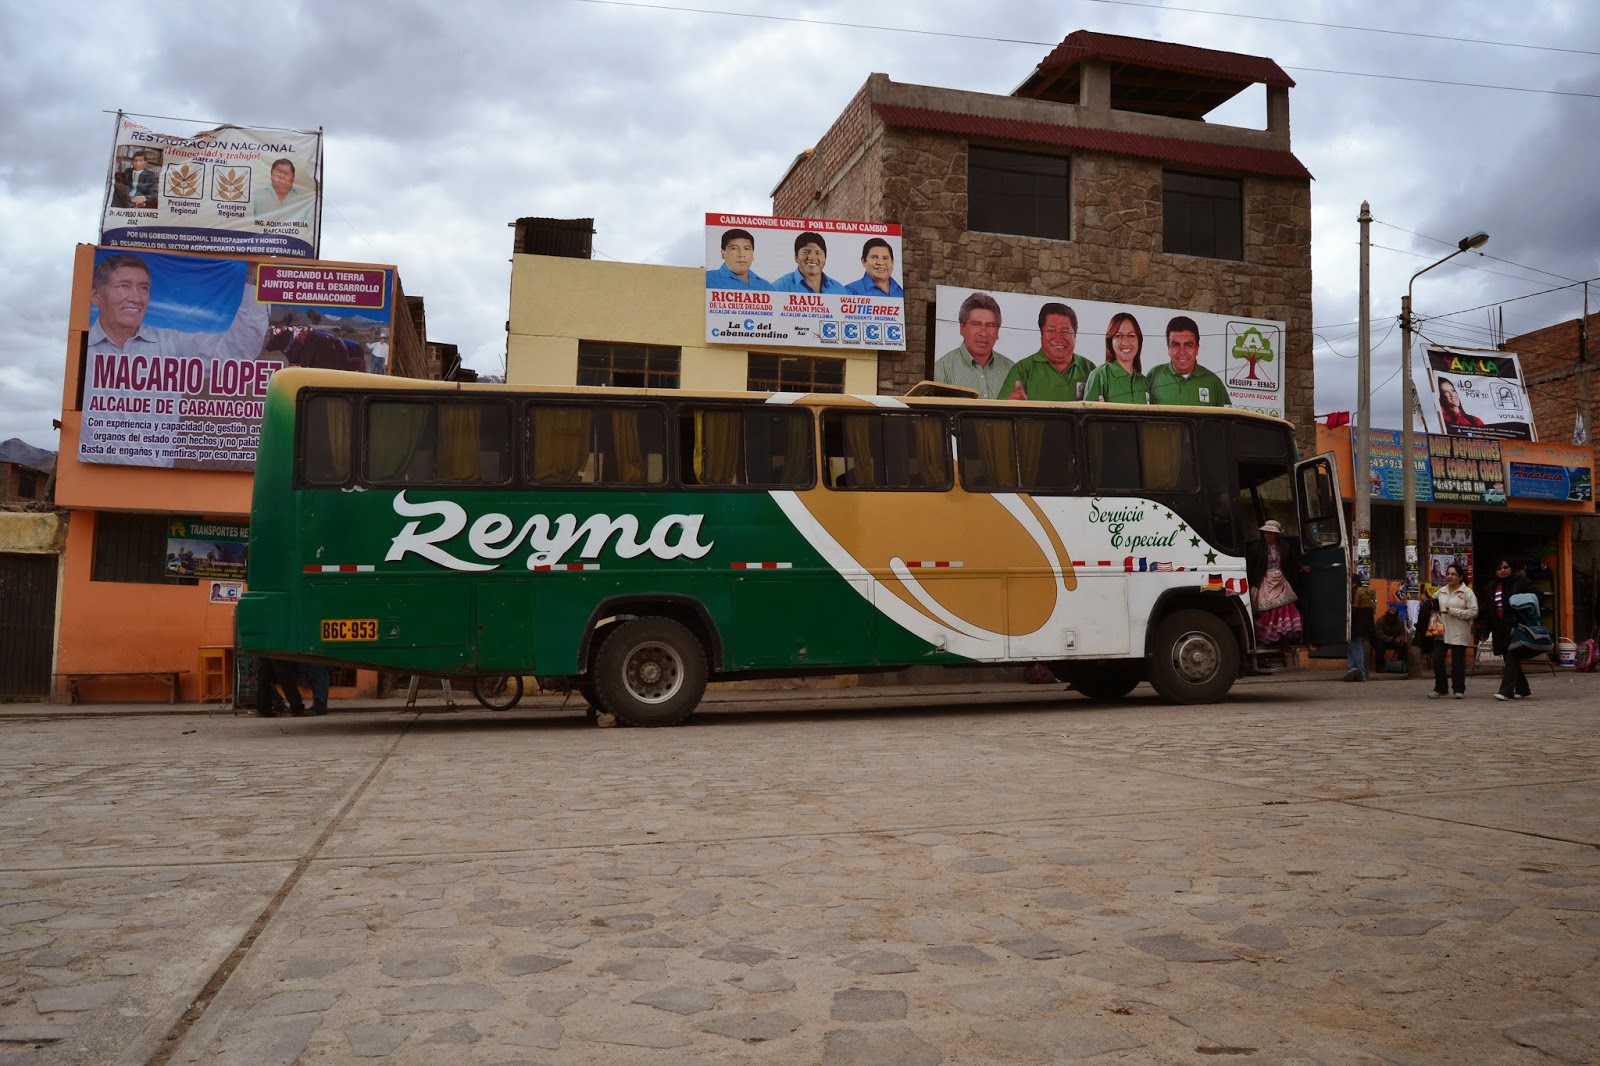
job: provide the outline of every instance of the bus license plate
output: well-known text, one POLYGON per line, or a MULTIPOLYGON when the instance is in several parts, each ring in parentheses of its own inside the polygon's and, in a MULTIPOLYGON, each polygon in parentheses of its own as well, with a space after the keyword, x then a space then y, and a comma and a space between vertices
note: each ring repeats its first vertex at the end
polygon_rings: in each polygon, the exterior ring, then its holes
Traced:
POLYGON ((377 641, 378 637, 378 622, 374 619, 336 619, 321 621, 321 641, 329 642, 377 641))

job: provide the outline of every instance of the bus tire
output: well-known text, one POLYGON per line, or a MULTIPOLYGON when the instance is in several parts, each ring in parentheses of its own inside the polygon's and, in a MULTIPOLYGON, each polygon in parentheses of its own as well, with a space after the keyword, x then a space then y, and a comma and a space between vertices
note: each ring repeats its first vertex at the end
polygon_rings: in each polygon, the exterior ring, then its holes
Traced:
POLYGON ((1088 699, 1098 701, 1108 701, 1120 699, 1132 691, 1144 678, 1143 663, 1136 661, 1111 661, 1107 662, 1058 664, 1054 668, 1057 676, 1069 683, 1073 690, 1088 699))
POLYGON ((626 724, 645 727, 675 725, 686 719, 698 705, 707 684, 706 654, 699 640, 688 628, 673 620, 660 617, 640 617, 621 624, 612 631, 597 652, 592 679, 600 707, 626 724))
POLYGON ((1214 702, 1226 695, 1236 678, 1240 652, 1233 633, 1224 621, 1209 612, 1191 609, 1177 611, 1163 619, 1156 628, 1151 651, 1150 680, 1157 692, 1169 702, 1179 704, 1201 704, 1214 702))

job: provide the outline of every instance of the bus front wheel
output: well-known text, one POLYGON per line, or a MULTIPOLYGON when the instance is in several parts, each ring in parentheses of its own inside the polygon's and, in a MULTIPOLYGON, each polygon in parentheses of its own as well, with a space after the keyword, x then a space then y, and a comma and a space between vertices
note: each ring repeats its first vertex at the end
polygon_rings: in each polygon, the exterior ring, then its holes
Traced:
POLYGON ((640 617, 619 625, 606 639, 597 653, 592 681, 601 706, 627 724, 637 726, 667 726, 680 723, 694 711, 706 688, 707 672, 705 652, 699 640, 688 628, 673 620, 659 617, 640 617))
POLYGON ((1236 678, 1239 652, 1233 633, 1221 619, 1205 611, 1183 610, 1171 614, 1160 622, 1156 630, 1151 654, 1150 680, 1157 692, 1169 702, 1181 704, 1201 704, 1215 702, 1228 692, 1236 678))

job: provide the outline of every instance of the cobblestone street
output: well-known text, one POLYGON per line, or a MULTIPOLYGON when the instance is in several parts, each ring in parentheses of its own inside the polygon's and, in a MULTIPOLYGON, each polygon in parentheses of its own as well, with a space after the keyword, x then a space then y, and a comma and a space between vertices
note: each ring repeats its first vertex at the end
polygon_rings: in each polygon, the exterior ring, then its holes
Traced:
POLYGON ((42 1063, 736 1064, 1137 1063, 1579 1063, 1600 1060, 1600 678, 1534 675, 1535 700, 1495 703, 1490 678, 1471 678, 1468 700, 1426 701, 1427 681, 1254 680, 1213 708, 1172 709, 1141 688, 1125 702, 1101 706, 1044 686, 716 693, 683 728, 595 730, 577 705, 536 698, 510 713, 367 702, 315 719, 264 719, 183 707, 0 708, 0 1066, 42 1063))

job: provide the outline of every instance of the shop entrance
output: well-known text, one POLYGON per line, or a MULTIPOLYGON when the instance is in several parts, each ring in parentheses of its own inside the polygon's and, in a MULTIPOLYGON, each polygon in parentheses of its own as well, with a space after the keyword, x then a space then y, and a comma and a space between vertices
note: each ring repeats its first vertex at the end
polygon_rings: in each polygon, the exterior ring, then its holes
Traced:
MULTIPOLYGON (((1555 634, 1560 615, 1558 567, 1565 562, 1559 558, 1560 520, 1559 516, 1476 511, 1473 516, 1472 557, 1474 587, 1481 597, 1484 589, 1493 579, 1496 565, 1503 558, 1525 566, 1527 575, 1539 593, 1544 624, 1555 634)), ((1560 637, 1570 638, 1571 634, 1559 633, 1560 637)))

